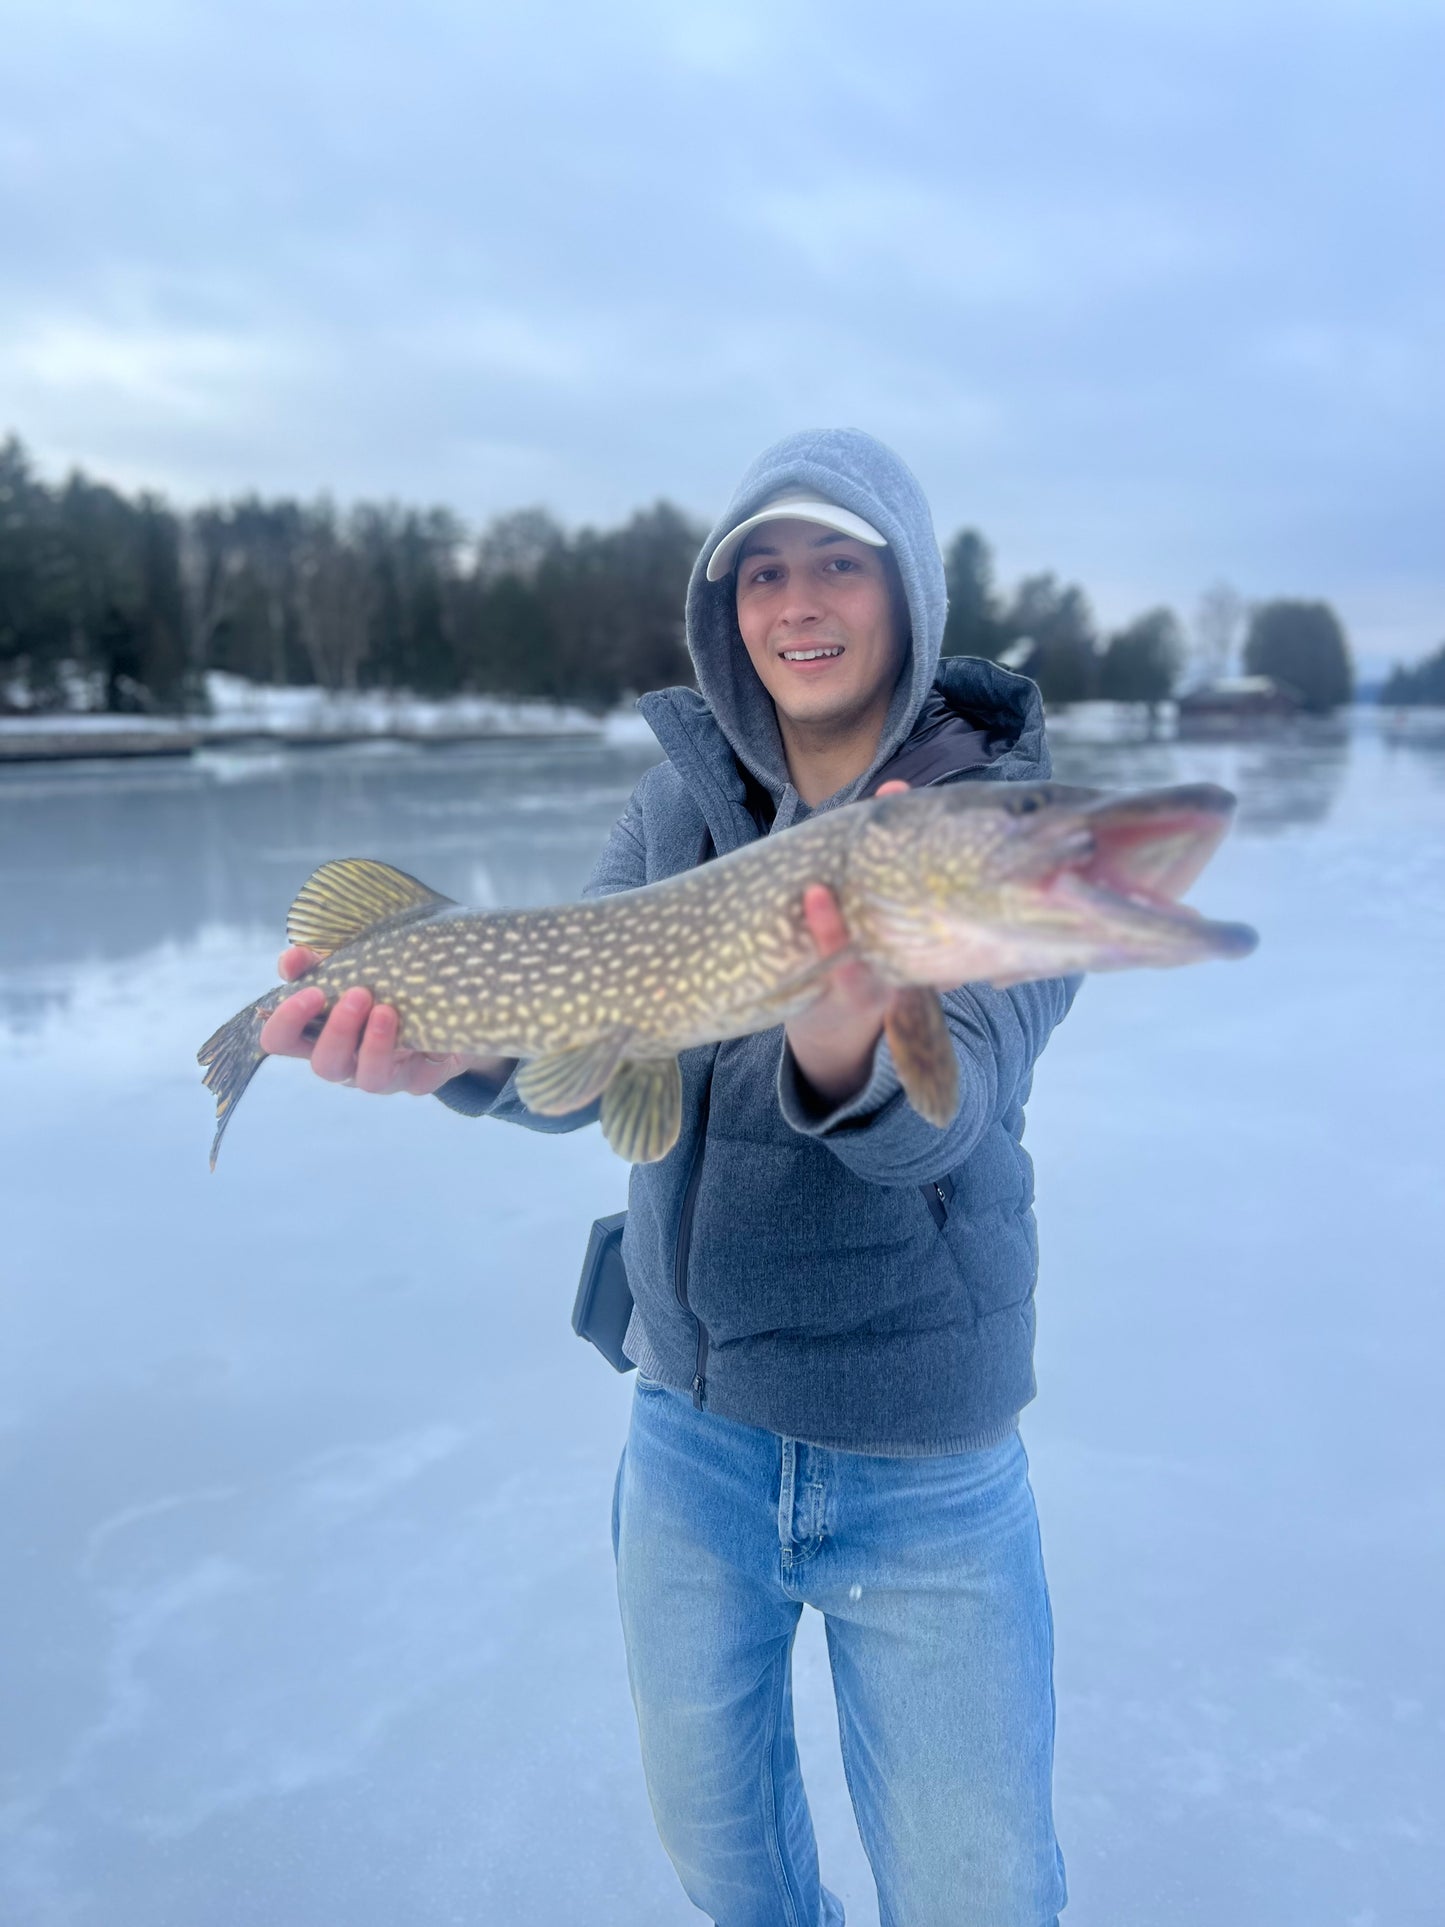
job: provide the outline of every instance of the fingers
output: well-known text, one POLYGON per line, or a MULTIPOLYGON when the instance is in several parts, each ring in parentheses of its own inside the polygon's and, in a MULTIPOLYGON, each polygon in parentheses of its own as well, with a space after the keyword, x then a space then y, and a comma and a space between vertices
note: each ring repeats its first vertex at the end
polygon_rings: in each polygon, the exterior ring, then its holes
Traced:
MULTIPOLYGON (((374 1094, 384 1094, 406 1086, 404 1077, 399 1078, 399 1065, 396 1050, 399 1022, 396 1010, 392 1006, 382 1005, 370 1010, 369 1020, 363 1015, 364 1026, 355 1056, 353 1076, 356 1087, 374 1094)), ((404 1053, 409 1059, 413 1053, 404 1053)))
POLYGON ((848 932, 832 891, 826 885, 809 885, 804 893, 803 909, 808 928, 822 958, 830 957, 848 943, 848 932))
MULTIPOLYGON (((313 1072, 330 1083, 351 1083, 375 1095, 407 1090, 427 1095, 460 1071, 458 1061, 397 1049, 400 1019, 392 1005, 374 1005, 370 992, 360 986, 345 991, 316 1035, 311 1029, 325 1008, 326 997, 319 986, 307 986, 287 998, 269 1018, 259 1034, 260 1047, 270 1054, 310 1059, 313 1072)), ((289 956, 309 957, 311 953, 299 950, 282 954, 282 975, 289 956)))
MULTIPOLYGON (((887 991, 869 965, 857 959, 843 959, 828 974, 827 989, 813 1013, 818 1022, 832 1022, 839 1010, 870 1016, 880 1014, 886 1005, 887 991)), ((833 893, 827 886, 813 885, 806 888, 803 901, 804 917, 821 959, 833 957, 846 948, 851 938, 833 893)))
POLYGON ((266 1021, 259 1034, 259 1042, 262 1049, 270 1054, 306 1058, 312 1054, 312 1042, 304 1034, 311 1023, 325 1009, 326 997, 318 986, 304 988, 283 1001, 266 1021))
POLYGON ((344 993, 333 1008, 311 1051, 312 1070, 326 1081, 342 1084, 355 1076, 358 1050, 372 1005, 371 993, 363 987, 353 987, 344 993))
POLYGON ((278 960, 278 974, 286 981, 294 981, 321 961, 320 954, 297 944, 283 951, 278 960))
MULTIPOLYGON (((806 923, 821 958, 825 959, 845 948, 849 941, 849 933, 834 895, 826 885, 809 885, 803 894, 803 911, 806 923)), ((852 966, 844 965, 831 975, 833 982, 856 1000, 871 1005, 878 1002, 878 986, 872 972, 862 965, 852 966)), ((907 791, 910 786, 906 781, 895 779, 880 786, 875 795, 882 797, 907 791)))

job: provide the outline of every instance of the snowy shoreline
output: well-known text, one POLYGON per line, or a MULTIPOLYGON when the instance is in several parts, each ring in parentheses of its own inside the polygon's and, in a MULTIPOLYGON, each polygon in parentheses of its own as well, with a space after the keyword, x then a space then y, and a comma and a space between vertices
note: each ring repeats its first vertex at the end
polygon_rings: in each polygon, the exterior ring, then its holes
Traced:
POLYGON ((333 692, 314 687, 275 687, 252 684, 239 677, 213 672, 206 677, 209 713, 170 717, 54 712, 0 716, 0 762, 122 755, 178 755, 200 749, 254 742, 270 747, 322 747, 378 739, 420 745, 530 737, 590 737, 620 744, 652 740, 644 722, 630 707, 598 715, 569 704, 463 695, 431 700, 400 691, 333 692))
MULTIPOLYGON (((321 748, 378 740, 419 747, 522 738, 586 738, 620 746, 652 744, 652 732, 630 704, 602 714, 546 700, 464 695, 429 700, 404 691, 331 692, 317 687, 258 686, 232 675, 212 671, 206 677, 209 713, 167 717, 60 711, 0 715, 0 762, 181 754, 218 747, 321 748)), ((1162 702, 1151 725, 1142 705, 1092 700, 1047 711, 1050 736, 1057 744, 1116 744, 1175 738, 1178 706, 1162 702)), ((1332 720, 1335 728, 1373 720, 1390 736, 1436 736, 1442 728, 1441 710, 1401 711, 1361 702, 1332 720)))

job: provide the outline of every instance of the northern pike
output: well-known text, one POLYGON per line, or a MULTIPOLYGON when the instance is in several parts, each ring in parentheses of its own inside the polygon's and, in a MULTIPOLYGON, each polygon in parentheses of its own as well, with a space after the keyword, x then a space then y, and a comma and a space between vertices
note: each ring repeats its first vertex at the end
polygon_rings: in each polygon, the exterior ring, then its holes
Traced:
POLYGON ((680 1051, 774 1027, 808 1006, 838 962, 862 959, 892 991, 884 1025, 906 1098, 926 1120, 943 1127, 958 1107, 957 1066, 938 991, 978 981, 998 988, 1066 974, 1246 956, 1258 940, 1245 924, 1212 922, 1179 902, 1228 829, 1235 799, 1217 785, 1197 784, 1122 795, 1043 782, 929 787, 845 805, 658 883, 553 908, 470 912, 396 868, 365 858, 324 863, 303 886, 289 913, 286 938, 322 959, 299 981, 274 987, 222 1026, 198 1053, 217 1103, 211 1165, 238 1100, 265 1056, 258 1035, 269 1014, 301 985, 320 985, 328 1011, 348 988, 362 986, 398 1011, 401 1048, 521 1059, 515 1089, 529 1110, 561 1116, 601 1098, 600 1121, 608 1143, 629 1162, 657 1161, 677 1142, 681 1120, 680 1051), (849 938, 843 950, 821 961, 803 915, 804 889, 818 883, 834 891, 849 938))

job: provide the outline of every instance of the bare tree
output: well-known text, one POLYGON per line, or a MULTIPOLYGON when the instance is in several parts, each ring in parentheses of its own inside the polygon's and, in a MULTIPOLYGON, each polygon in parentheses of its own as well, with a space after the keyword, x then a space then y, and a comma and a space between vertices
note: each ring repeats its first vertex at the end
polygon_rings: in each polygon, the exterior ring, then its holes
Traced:
POLYGON ((330 690, 354 691, 358 686, 358 670, 367 653, 373 584, 364 557, 339 526, 334 504, 324 499, 306 513, 299 548, 297 572, 297 604, 301 642, 318 684, 330 690))
POLYGON ((1195 659, 1201 682, 1213 682, 1227 676, 1239 646, 1249 611, 1245 600, 1228 581, 1218 580, 1207 588, 1200 597, 1192 627, 1195 659))
POLYGON ((244 582, 247 558, 234 511, 220 506, 201 508, 182 523, 180 560, 182 581, 196 667, 203 671, 212 665, 212 647, 220 627, 235 616, 244 582))

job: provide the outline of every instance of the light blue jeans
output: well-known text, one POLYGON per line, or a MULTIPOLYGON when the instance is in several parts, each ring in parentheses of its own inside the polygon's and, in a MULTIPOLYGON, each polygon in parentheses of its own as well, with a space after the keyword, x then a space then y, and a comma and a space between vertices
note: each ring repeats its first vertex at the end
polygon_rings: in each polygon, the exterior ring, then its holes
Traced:
POLYGON ((937 1457, 885 1458, 820 1447, 695 1410, 689 1397, 639 1375, 614 1501, 613 1529, 623 1627, 648 1789, 662 1841, 691 1900, 720 1927, 842 1927, 843 1908, 822 1884, 794 1738, 790 1649, 804 1602, 824 1613, 844 1764, 858 1826, 878 1888, 882 1927, 1054 1927, 1066 1893, 1051 1811, 1053 1730, 1052 1623, 1025 1452, 1016 1434, 988 1449, 937 1457))

